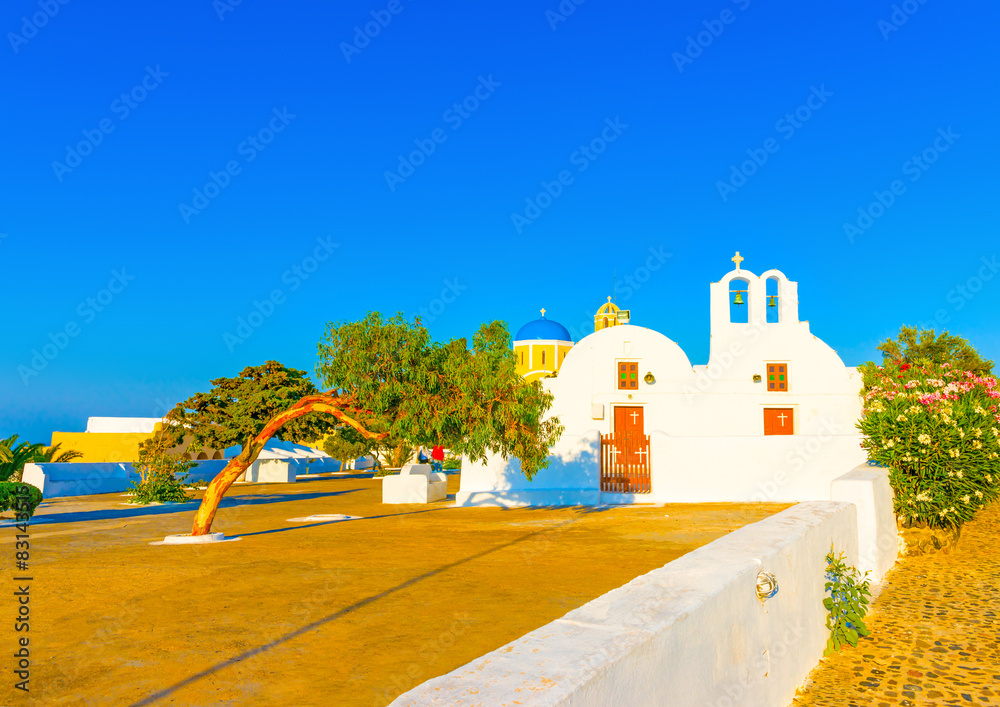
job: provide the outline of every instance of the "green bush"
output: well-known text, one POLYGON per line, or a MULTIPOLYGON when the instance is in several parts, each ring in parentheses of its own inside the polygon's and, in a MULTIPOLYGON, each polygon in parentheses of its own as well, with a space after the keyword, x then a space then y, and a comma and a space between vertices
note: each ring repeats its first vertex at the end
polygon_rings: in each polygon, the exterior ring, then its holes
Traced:
POLYGON ((0 512, 14 510, 18 517, 31 517, 42 499, 42 492, 35 486, 23 483, 0 482, 0 512))
POLYGON ((166 451, 166 442, 161 434, 140 443, 139 449, 139 460, 133 465, 141 480, 133 482, 130 488, 134 502, 145 505, 156 502, 184 502, 189 500, 186 489, 186 483, 188 472, 196 463, 192 461, 170 455, 166 451))
POLYGON ((460 470, 462 462, 460 458, 447 458, 443 463, 442 468, 446 470, 460 470))
POLYGON ((904 524, 925 523, 930 527, 955 528, 972 519, 978 509, 995 500, 1000 494, 1000 416, 998 409, 1000 394, 996 378, 959 370, 948 364, 890 362, 883 366, 868 365, 862 368, 865 376, 864 409, 858 427, 865 436, 862 446, 868 453, 869 460, 890 469, 889 479, 894 491, 894 510, 904 524))

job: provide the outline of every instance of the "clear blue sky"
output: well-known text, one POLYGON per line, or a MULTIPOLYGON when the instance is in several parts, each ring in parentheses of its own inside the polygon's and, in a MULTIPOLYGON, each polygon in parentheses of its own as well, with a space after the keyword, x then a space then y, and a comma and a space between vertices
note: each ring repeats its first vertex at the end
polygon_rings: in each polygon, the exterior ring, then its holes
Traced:
POLYGON ((421 0, 264 3, 202 0, 161 3, 11 0, 0 14, 4 98, 0 219, 0 298, 4 312, 0 365, 0 432, 47 443, 52 430, 80 431, 90 415, 152 416, 218 378, 271 358, 311 371, 326 321, 359 319, 368 311, 420 313, 437 339, 469 335, 484 321, 503 318, 515 330, 545 306, 550 317, 579 332, 619 279, 618 301, 633 312, 633 322, 665 332, 698 364, 708 356, 708 284, 728 271, 737 248, 751 272, 776 267, 800 283, 801 316, 852 365, 874 357, 877 341, 941 312, 948 328, 999 360, 998 93, 997 3, 912 0, 894 14, 893 2, 812 3, 752 0, 664 3, 478 2, 459 7, 421 0), (647 261, 651 248, 671 255, 639 288, 621 288, 647 261), (255 311, 255 301, 268 313, 241 343, 238 321, 255 311), (556 196, 532 207, 545 182, 556 196), (890 204, 863 216, 879 194, 890 204), (263 304, 278 289, 277 305, 263 304))

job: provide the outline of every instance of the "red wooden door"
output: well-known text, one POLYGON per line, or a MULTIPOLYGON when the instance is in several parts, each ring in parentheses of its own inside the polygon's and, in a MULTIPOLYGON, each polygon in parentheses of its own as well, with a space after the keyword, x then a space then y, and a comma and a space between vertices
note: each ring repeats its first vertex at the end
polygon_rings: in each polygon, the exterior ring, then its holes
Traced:
POLYGON ((790 435, 794 434, 794 427, 793 410, 790 408, 765 408, 763 412, 764 416, 764 435, 790 435))
POLYGON ((644 439, 644 420, 642 407, 623 406, 614 408, 615 414, 615 430, 614 435, 619 455, 618 462, 624 464, 645 466, 648 461, 648 450, 639 442, 644 439))

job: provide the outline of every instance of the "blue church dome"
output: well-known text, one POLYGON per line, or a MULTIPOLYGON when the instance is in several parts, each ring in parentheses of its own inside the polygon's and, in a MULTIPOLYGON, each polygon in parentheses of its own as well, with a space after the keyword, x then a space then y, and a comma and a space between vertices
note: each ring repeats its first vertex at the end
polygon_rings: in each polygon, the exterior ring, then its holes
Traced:
POLYGON ((537 340, 552 340, 572 342, 571 336, 566 328, 557 322, 546 319, 543 314, 541 318, 530 322, 521 327, 514 338, 514 341, 537 340))

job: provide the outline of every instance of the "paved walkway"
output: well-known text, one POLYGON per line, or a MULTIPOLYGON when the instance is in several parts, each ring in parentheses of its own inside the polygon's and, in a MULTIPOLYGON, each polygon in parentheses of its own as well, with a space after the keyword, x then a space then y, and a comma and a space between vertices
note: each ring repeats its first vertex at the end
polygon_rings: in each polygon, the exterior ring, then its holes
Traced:
POLYGON ((953 553, 901 558, 873 606, 866 621, 872 635, 862 639, 857 648, 848 647, 821 662, 793 703, 795 707, 867 705, 889 706, 966 705, 1000 705, 1000 502, 982 511, 977 519, 964 527, 959 545, 953 553))

